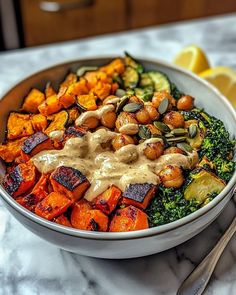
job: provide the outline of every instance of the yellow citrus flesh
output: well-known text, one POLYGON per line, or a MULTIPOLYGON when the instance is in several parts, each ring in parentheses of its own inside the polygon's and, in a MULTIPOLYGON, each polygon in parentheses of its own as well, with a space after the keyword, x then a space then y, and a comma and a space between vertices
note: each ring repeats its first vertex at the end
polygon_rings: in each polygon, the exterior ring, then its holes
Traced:
POLYGON ((197 74, 208 69, 210 67, 206 56, 204 52, 198 47, 194 45, 193 45, 186 47, 177 54, 174 60, 174 63, 197 74))

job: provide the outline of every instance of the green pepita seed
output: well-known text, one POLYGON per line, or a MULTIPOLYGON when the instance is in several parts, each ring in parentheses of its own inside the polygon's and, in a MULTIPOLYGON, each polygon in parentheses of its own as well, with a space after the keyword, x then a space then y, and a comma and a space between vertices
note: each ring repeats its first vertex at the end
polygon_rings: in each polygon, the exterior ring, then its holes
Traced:
POLYGON ((86 72, 90 71, 94 71, 98 69, 98 67, 92 66, 82 66, 84 67, 80 67, 77 71, 76 73, 78 77, 79 77, 83 76, 86 72))
POLYGON ((158 108, 158 112, 161 114, 164 114, 167 110, 169 103, 169 101, 167 97, 165 97, 161 102, 158 108))
POLYGON ((175 128, 177 129, 173 129, 171 132, 173 135, 178 136, 182 136, 188 133, 186 129, 180 128, 175 128))
POLYGON ((177 147, 184 151, 184 152, 188 153, 192 152, 193 149, 192 148, 189 144, 182 142, 181 143, 177 143, 177 147))
POLYGON ((143 105, 136 103, 129 103, 127 104, 123 107, 123 111, 127 112, 134 113, 141 109, 143 106, 143 105))
POLYGON ((117 89, 115 93, 116 96, 121 97, 122 97, 126 95, 126 91, 122 89, 117 89))
POLYGON ((166 140, 165 136, 158 134, 152 134, 151 137, 154 138, 159 138, 163 140, 165 147, 168 147, 169 145, 167 139, 166 140))
POLYGON ((175 143, 182 142, 186 140, 186 137, 182 136, 181 138, 181 136, 179 137, 167 138, 167 141, 170 143, 171 142, 175 143))
POLYGON ((157 121, 153 122, 154 126, 160 130, 161 132, 165 133, 169 133, 171 131, 169 127, 165 124, 161 122, 157 121))
POLYGON ((174 136, 171 132, 170 133, 166 133, 165 136, 167 138, 173 138, 174 136))
POLYGON ((188 129, 189 133, 189 137, 191 138, 194 138, 197 134, 198 130, 197 126, 195 124, 191 124, 189 127, 189 131, 188 129))
POLYGON ((120 101, 121 102, 117 104, 116 113, 120 113, 125 105, 126 105, 129 100, 129 97, 127 96, 123 96, 120 101))
POLYGON ((139 137, 143 139, 147 139, 151 138, 152 134, 151 136, 151 132, 148 127, 144 126, 145 125, 140 125, 139 127, 139 131, 138 133, 139 137))

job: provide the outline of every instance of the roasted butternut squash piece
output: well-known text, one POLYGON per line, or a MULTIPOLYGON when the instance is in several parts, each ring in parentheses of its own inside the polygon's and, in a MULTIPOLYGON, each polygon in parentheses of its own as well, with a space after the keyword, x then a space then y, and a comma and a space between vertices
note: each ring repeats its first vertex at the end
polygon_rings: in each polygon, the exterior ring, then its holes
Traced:
POLYGON ((42 92, 35 88, 33 89, 32 89, 26 97, 23 104, 22 109, 23 110, 30 113, 38 113, 38 108, 41 103, 45 100, 45 96, 42 92))
POLYGON ((48 183, 49 175, 47 174, 43 174, 31 192, 25 196, 18 197, 16 200, 21 205, 29 210, 34 212, 36 205, 48 195, 48 183))
POLYGON ((78 106, 85 110, 89 111, 96 110, 98 106, 97 107, 96 101, 97 97, 91 93, 92 94, 81 95, 77 96, 77 102, 78 106))
POLYGON ((108 215, 115 209, 121 196, 121 190, 115 186, 113 185, 110 187, 105 191, 97 197, 95 199, 93 202, 96 208, 100 209, 103 212, 108 215))
POLYGON ((72 227, 72 226, 68 218, 63 214, 59 216, 54 220, 54 221, 59 224, 65 226, 72 227))
POLYGON ((9 141, 5 144, 1 144, 0 147, 0 158, 1 158, 6 162, 12 162, 19 156, 20 156, 22 144, 25 141, 26 137, 24 137, 22 138, 17 140, 11 141, 9 141))
POLYGON ((97 231, 107 231, 108 225, 108 218, 104 213, 99 210, 95 209, 92 209, 88 202, 86 200, 82 200, 74 204, 71 215, 71 222, 72 226, 78 229, 84 230, 97 231))
POLYGON ((141 209, 146 209, 149 204, 151 200, 154 196, 156 191, 156 186, 152 184, 145 183, 143 184, 130 184, 128 188, 124 191, 123 196, 122 203, 126 205, 133 205, 141 209))
POLYGON ((45 93, 46 98, 47 98, 55 94, 56 94, 56 92, 52 86, 50 82, 46 84, 45 93))
POLYGON ((77 79, 77 75, 74 73, 69 73, 66 77, 64 81, 60 84, 60 87, 68 87, 73 84, 76 83, 77 79))
POLYGON ((107 83, 102 83, 100 80, 95 86, 92 91, 93 91, 93 92, 99 99, 103 100, 108 96, 110 95, 111 91, 111 84, 107 83))
POLYGON ((29 156, 33 156, 40 152, 41 151, 46 150, 50 150, 54 148, 49 137, 45 134, 41 132, 37 132, 29 137, 23 142, 22 147, 22 152, 27 155, 29 156))
POLYGON ((48 122, 46 116, 45 116, 41 114, 36 114, 31 117, 33 129, 37 132, 38 131, 44 131, 46 128, 48 124, 48 122))
POLYGON ((65 130, 65 128, 68 122, 69 116, 67 111, 65 110, 63 110, 58 113, 54 115, 52 122, 50 123, 48 127, 45 131, 45 132, 49 136, 52 131, 65 130))
POLYGON ((52 192, 47 196, 40 202, 36 205, 35 212, 38 215, 48 220, 51 220, 56 217, 62 214, 71 206, 73 202, 68 198, 64 195, 57 192, 52 192))
POLYGON ((77 200, 81 198, 90 185, 90 184, 86 177, 78 170, 72 167, 60 166, 52 173, 50 178, 52 186, 54 190, 55 191, 63 194, 73 200, 77 200))
POLYGON ((38 106, 38 109, 41 114, 45 116, 47 116, 58 112, 62 109, 62 105, 59 100, 56 94, 55 94, 51 96, 50 96, 42 103, 38 106))
POLYGON ((109 230, 111 232, 123 232, 140 230, 149 228, 148 219, 147 215, 144 212, 137 208, 131 205, 125 208, 119 209, 116 211, 114 217, 112 218, 109 230))
POLYGON ((103 71, 108 74, 106 75, 112 76, 116 73, 119 74, 123 74, 125 70, 125 66, 123 61, 121 61, 123 60, 119 58, 112 61, 112 62, 105 66, 100 68, 100 71, 103 71))
POLYGON ((27 114, 22 114, 15 112, 11 112, 8 118, 7 127, 8 134, 7 132, 7 138, 11 140, 21 138, 23 137, 32 135, 34 132, 31 120, 31 116, 27 114))
POLYGON ((34 186, 36 177, 36 170, 34 166, 31 162, 26 162, 28 163, 24 163, 20 164, 13 169, 10 173, 5 176, 3 183, 3 185, 8 193, 13 197, 16 198, 16 197, 25 193, 31 188, 34 186))
POLYGON ((77 107, 73 107, 75 108, 68 109, 67 111, 69 115, 68 124, 70 124, 74 123, 76 119, 77 119, 79 115, 79 111, 77 107))

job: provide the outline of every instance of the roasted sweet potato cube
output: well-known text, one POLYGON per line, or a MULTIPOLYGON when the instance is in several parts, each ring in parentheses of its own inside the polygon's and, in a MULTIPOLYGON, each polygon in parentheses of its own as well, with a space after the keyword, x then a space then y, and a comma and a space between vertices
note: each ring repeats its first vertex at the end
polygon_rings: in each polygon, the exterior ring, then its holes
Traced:
POLYGON ((126 207, 121 209, 118 209, 115 214, 111 221, 109 231, 112 232, 121 232, 134 231, 143 229, 147 229, 149 227, 148 222, 148 218, 146 214, 141 210, 131 205, 131 206, 126 207))
POLYGON ((54 221, 59 224, 65 226, 72 227, 72 226, 68 218, 63 214, 59 216, 54 220, 54 221))
POLYGON ((71 206, 73 202, 68 198, 64 195, 57 192, 52 192, 40 202, 37 205, 35 209, 35 213, 40 216, 48 220, 51 220, 56 217, 62 214, 71 206))
POLYGON ((45 100, 45 96, 44 93, 43 93, 37 89, 33 88, 26 97, 23 104, 22 109, 23 110, 30 113, 38 113, 38 106, 45 100))
POLYGON ((100 209, 103 212, 108 215, 115 209, 121 196, 121 192, 122 193, 120 189, 113 185, 112 186, 108 188, 108 189, 98 196, 97 196, 93 202, 96 208, 100 209))
POLYGON ((109 96, 109 95, 111 91, 111 84, 107 83, 103 83, 99 81, 93 89, 94 94, 100 99, 103 100, 108 96, 109 96))
POLYGON ((49 135, 50 135, 50 133, 54 131, 65 130, 65 128, 67 124, 69 119, 69 115, 67 111, 65 110, 63 110, 54 115, 52 121, 48 127, 45 131, 46 134, 49 135))
POLYGON ((64 81, 60 84, 60 87, 67 87, 75 83, 76 83, 77 79, 77 75, 74 73, 69 73, 66 77, 64 81))
POLYGON ((22 145, 26 138, 27 137, 23 137, 23 138, 12 141, 9 141, 5 144, 1 144, 0 147, 0 158, 1 158, 6 162, 11 162, 15 160, 19 155, 20 157, 21 149, 22 145))
POLYGON ((108 225, 108 218, 104 213, 97 209, 92 209, 88 202, 86 200, 82 200, 74 204, 71 215, 71 223, 73 227, 84 230, 97 231, 107 231, 108 225))
POLYGON ((7 133, 7 138, 11 140, 17 139, 20 138, 34 134, 34 132, 31 120, 31 116, 28 114, 22 114, 15 112, 11 112, 8 118, 7 127, 8 135, 7 133))
POLYGON ((68 197, 73 200, 77 200, 81 198, 90 185, 90 184, 86 177, 78 170, 72 167, 60 166, 52 173, 50 178, 53 189, 58 192, 64 194, 68 197))
POLYGON ((49 137, 45 134, 41 132, 37 132, 29 137, 23 142, 22 147, 22 152, 27 155, 32 156, 33 156, 41 151, 45 150, 49 150, 54 148, 49 137))
POLYGON ((47 174, 43 174, 31 192, 25 196, 19 197, 15 200, 24 207, 31 211, 34 211, 37 204, 48 195, 48 185, 49 175, 47 174))
POLYGON ((93 94, 92 93, 90 94, 81 95, 77 96, 77 103, 79 107, 88 111, 96 110, 98 107, 96 103, 97 97, 93 94))
POLYGON ((46 98, 47 98, 55 94, 56 94, 56 93, 50 82, 46 84, 45 90, 45 94, 46 98))
POLYGON ((46 99, 43 103, 41 103, 38 107, 39 112, 43 115, 46 116, 56 113, 62 109, 62 106, 56 94, 54 94, 46 99))
POLYGON ((103 71, 108 74, 106 75, 113 76, 114 73, 122 74, 124 72, 125 68, 124 61, 123 63, 122 59, 117 58, 107 65, 104 66, 100 68, 100 71, 103 71))
POLYGON ((32 120, 32 124, 33 128, 36 132, 39 131, 44 131, 46 128, 48 124, 47 117, 41 114, 35 114, 37 115, 33 115, 31 119, 32 120))
POLYGON ((152 184, 145 183, 143 184, 130 184, 128 188, 124 191, 123 196, 122 203, 126 205, 133 205, 141 209, 146 209, 150 201, 154 196, 156 191, 156 186, 152 184))
POLYGON ((3 185, 8 193, 14 198, 25 193, 31 188, 34 186, 35 182, 36 174, 36 170, 34 166, 31 162, 26 162, 28 163, 24 163, 20 164, 13 169, 10 173, 5 176, 3 183, 3 185))

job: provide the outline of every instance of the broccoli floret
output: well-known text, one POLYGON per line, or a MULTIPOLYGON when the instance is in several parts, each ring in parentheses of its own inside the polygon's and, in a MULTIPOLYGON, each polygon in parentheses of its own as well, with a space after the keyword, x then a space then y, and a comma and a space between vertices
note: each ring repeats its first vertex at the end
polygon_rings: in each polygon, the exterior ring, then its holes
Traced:
POLYGON ((235 168, 235 162, 234 162, 230 160, 223 159, 222 157, 217 157, 213 160, 214 166, 215 164, 215 169, 217 173, 217 175, 227 183, 231 178, 234 172, 235 168))
POLYGON ((146 211, 148 215, 149 219, 149 223, 151 227, 168 223, 179 219, 199 209, 200 205, 196 200, 187 201, 184 197, 182 189, 168 188, 161 186, 158 189, 156 197, 152 201, 146 211))

